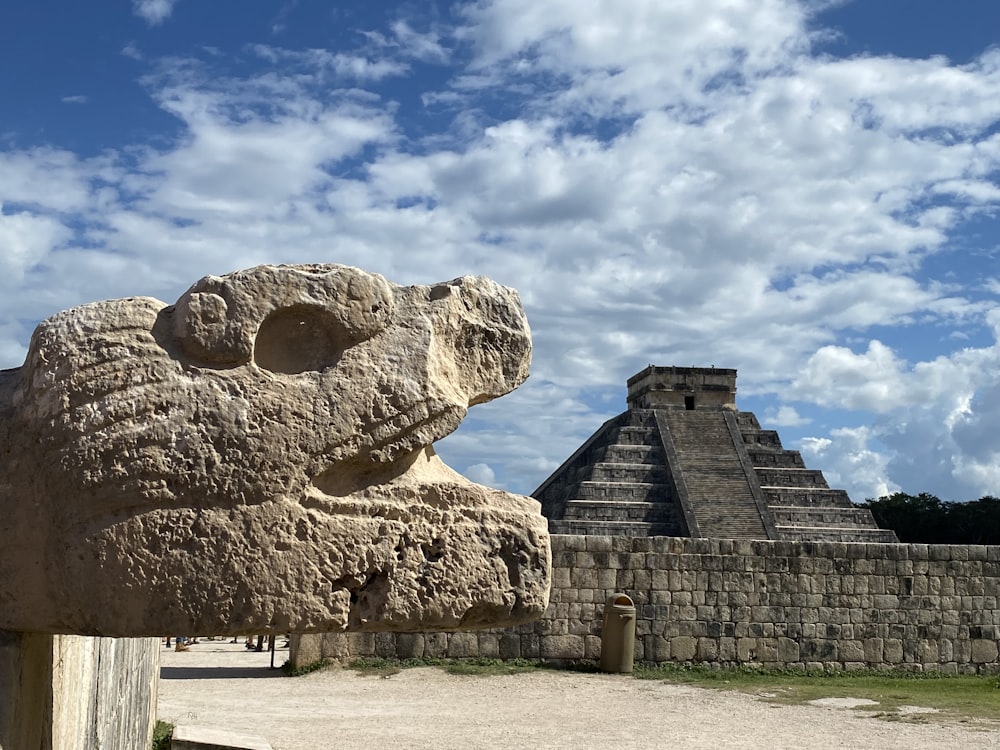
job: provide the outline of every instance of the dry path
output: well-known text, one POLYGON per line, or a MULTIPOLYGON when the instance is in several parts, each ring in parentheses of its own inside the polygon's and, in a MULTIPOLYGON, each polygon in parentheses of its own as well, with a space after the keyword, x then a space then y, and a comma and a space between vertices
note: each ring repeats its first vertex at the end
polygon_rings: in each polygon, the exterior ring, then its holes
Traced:
MULTIPOLYGON (((433 668, 409 669, 387 678, 357 675, 353 671, 335 668, 292 679, 268 668, 270 656, 221 641, 203 641, 184 653, 163 650, 158 717, 166 721, 214 726, 264 736, 276 750, 318 750, 328 748, 399 748, 436 750, 527 747, 574 750, 640 748, 736 748, 778 750, 962 748, 1000 748, 1000 732, 875 719, 843 707, 776 707, 747 695, 607 675, 544 671, 508 676, 477 677, 454 676, 433 668)), ((275 665, 285 662, 287 650, 277 650, 275 665)))

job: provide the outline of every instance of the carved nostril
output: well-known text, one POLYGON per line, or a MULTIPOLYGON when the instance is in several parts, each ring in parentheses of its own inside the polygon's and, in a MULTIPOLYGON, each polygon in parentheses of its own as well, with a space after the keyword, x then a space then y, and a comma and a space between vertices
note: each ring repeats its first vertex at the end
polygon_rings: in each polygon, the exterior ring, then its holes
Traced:
POLYGON ((311 371, 319 372, 336 364, 346 349, 354 343, 335 316, 325 309, 304 305, 279 309, 269 315, 260 326, 254 348, 254 360, 260 367, 277 373, 296 374, 311 371))

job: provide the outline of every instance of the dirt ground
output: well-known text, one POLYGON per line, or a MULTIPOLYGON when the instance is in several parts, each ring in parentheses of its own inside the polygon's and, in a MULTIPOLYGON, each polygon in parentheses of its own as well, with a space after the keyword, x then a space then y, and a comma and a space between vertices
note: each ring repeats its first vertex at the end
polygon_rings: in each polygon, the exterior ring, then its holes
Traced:
MULTIPOLYGON (((203 640, 184 653, 163 649, 157 718, 174 723, 208 725, 265 737, 276 750, 308 750, 329 748, 410 749, 508 748, 525 747, 580 750, 592 748, 692 748, 831 749, 1000 748, 1000 732, 934 724, 933 718, 890 721, 873 718, 850 708, 850 700, 830 701, 821 706, 775 707, 762 700, 735 692, 715 691, 612 675, 543 671, 507 676, 453 676, 434 668, 408 669, 390 677, 360 676, 350 670, 334 668, 295 678, 284 677, 280 669, 269 670, 270 654, 246 651, 241 644, 203 640)), ((279 667, 287 658, 287 650, 278 649, 273 662, 279 667)))

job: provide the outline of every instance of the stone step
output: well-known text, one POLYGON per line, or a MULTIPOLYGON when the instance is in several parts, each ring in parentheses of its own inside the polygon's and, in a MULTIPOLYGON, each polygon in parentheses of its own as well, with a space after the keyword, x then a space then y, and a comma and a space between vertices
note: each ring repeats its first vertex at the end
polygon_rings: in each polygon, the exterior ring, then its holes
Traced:
POLYGON ((758 481, 762 489, 766 489, 779 487, 786 488, 814 488, 829 489, 821 470, 799 468, 801 469, 785 468, 755 467, 758 481))
POLYGON ((635 463, 664 465, 664 455, 662 445, 640 445, 615 443, 604 446, 601 460, 613 463, 635 463))
POLYGON ((775 506, 773 504, 770 508, 777 526, 811 526, 834 527, 877 528, 871 513, 865 509, 850 508, 775 506))
POLYGON ((670 496, 670 487, 664 483, 640 482, 617 482, 583 481, 576 486, 574 496, 570 501, 577 500, 613 500, 651 502, 660 502, 667 501, 670 496))
POLYGON ((661 445, 659 437, 655 427, 644 427, 623 426, 612 429, 609 438, 613 443, 621 445, 658 447, 661 445))
POLYGON ((833 507, 850 508, 854 507, 845 491, 841 489, 815 488, 763 487, 764 493, 770 507, 786 507, 790 506, 801 507, 833 507))
POLYGON ((748 447, 752 445, 757 446, 769 447, 777 449, 782 449, 780 438, 777 432, 773 430, 741 430, 741 436, 744 442, 748 447))
POLYGON ((566 504, 563 520, 618 521, 639 521, 653 523, 669 523, 673 521, 676 511, 672 503, 662 503, 588 500, 574 500, 566 504))
POLYGON ((895 533, 890 530, 878 529, 864 529, 844 527, 777 526, 782 541, 823 541, 846 542, 885 543, 898 543, 895 533))
POLYGON ((641 522, 628 522, 568 520, 557 520, 549 519, 549 533, 556 535, 593 535, 639 537, 652 536, 676 536, 681 534, 681 530, 677 527, 669 524, 645 523, 641 522))
POLYGON ((751 463, 755 469, 764 468, 795 468, 802 469, 806 467, 799 451, 783 450, 779 451, 771 449, 755 447, 748 447, 747 452, 751 463))
POLYGON ((667 479, 666 467, 662 465, 635 463, 621 463, 599 462, 592 465, 589 479, 593 481, 616 482, 642 482, 665 483, 667 479))

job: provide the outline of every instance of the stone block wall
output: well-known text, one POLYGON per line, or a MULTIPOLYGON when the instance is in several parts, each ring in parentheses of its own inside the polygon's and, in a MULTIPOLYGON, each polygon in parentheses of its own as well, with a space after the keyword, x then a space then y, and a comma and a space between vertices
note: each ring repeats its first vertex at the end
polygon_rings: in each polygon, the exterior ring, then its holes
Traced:
POLYGON ((510 629, 455 633, 372 634, 368 633, 311 635, 293 638, 291 660, 298 667, 323 658, 345 659, 352 656, 537 658, 562 661, 600 658, 603 605, 611 593, 624 592, 635 601, 637 612, 635 657, 637 661, 747 665, 799 669, 884 669, 935 670, 950 673, 1000 673, 1000 547, 903 544, 723 540, 661 537, 556 536, 552 537, 554 569, 550 605, 541 620, 510 629))

